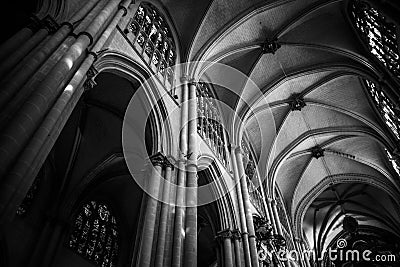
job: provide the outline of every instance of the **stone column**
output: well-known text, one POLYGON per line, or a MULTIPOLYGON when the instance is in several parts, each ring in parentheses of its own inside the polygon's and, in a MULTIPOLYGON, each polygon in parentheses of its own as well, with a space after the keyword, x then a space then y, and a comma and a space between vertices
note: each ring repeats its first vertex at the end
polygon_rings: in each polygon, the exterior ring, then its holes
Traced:
POLYGON ((272 206, 273 213, 276 225, 277 231, 278 234, 283 236, 283 233, 281 224, 279 216, 277 209, 277 202, 276 200, 272 200, 271 204, 272 206))
POLYGON ((165 178, 162 196, 161 211, 159 225, 158 237, 156 253, 155 264, 156 267, 162 267, 164 263, 163 263, 166 247, 166 236, 168 220, 168 214, 170 203, 169 205, 170 197, 170 190, 171 186, 170 186, 172 170, 173 166, 170 162, 166 161, 165 172, 165 178))
POLYGON ((234 246, 235 266, 240 267, 238 266, 242 266, 242 262, 240 250, 240 242, 241 238, 240 231, 239 229, 236 229, 232 231, 232 238, 234 245, 234 246))
POLYGON ((17 49, 29 39, 33 34, 35 32, 40 28, 40 21, 36 16, 32 16, 30 24, 20 30, 11 37, 0 46, 0 60, 4 59, 17 49))
POLYGON ((180 267, 182 265, 183 255, 183 245, 185 226, 185 194, 186 192, 184 188, 186 185, 186 160, 188 141, 187 143, 188 133, 188 127, 187 123, 188 119, 188 86, 186 77, 182 77, 182 81, 181 112, 181 119, 180 144, 179 159, 178 163, 177 185, 176 200, 175 217, 175 221, 173 239, 172 266, 176 267, 180 267))
POLYGON ((0 138, 0 162, 3 162, 0 166, 0 177, 2 177, 30 138, 39 124, 46 114, 48 110, 61 92, 58 89, 64 80, 65 76, 68 76, 73 66, 84 53, 87 47, 93 43, 93 38, 104 25, 108 19, 118 6, 119 0, 111 0, 86 30, 80 34, 77 40, 69 49, 64 56, 55 66, 32 94, 24 106, 18 111, 13 120, 3 132, 0 138))
POLYGON ((153 240, 155 231, 158 201, 154 197, 159 195, 160 185, 162 177, 162 169, 165 162, 165 158, 161 153, 157 153, 149 158, 154 168, 151 168, 151 174, 149 178, 146 186, 148 195, 147 198, 147 202, 144 219, 143 228, 141 236, 141 241, 138 259, 138 266, 150 266, 151 262, 153 240))
POLYGON ((236 194, 238 203, 239 214, 240 218, 241 234, 244 256, 245 266, 247 267, 251 267, 251 260, 249 242, 247 229, 247 225, 245 211, 243 200, 242 192, 240 188, 240 177, 237 165, 238 165, 236 158, 236 155, 234 151, 235 149, 236 148, 232 147, 231 152, 232 165, 234 173, 234 177, 236 186, 235 185, 236 190, 236 194))
POLYGON ((3 60, 1 61, 0 66, 0 76, 1 78, 10 71, 33 49, 42 41, 47 37, 49 33, 54 33, 59 27, 55 20, 49 16, 40 21, 41 28, 35 33, 25 42, 16 50, 3 60))
MULTIPOLYGON (((89 69, 95 60, 94 53, 91 53, 78 70, 73 77, 70 83, 61 94, 47 115, 39 128, 31 139, 13 168, 10 173, 2 183, 6 185, 0 189, 1 203, 6 203, 6 206, 0 209, 1 214, 0 221, 5 220, 8 215, 13 214, 14 207, 22 200, 29 188, 37 172, 40 168, 58 137, 63 127, 68 119, 80 97, 83 92, 82 83, 89 69), (19 182, 23 180, 23 184, 19 182)), ((125 0, 117 13, 107 28, 96 43, 93 50, 96 51, 101 49, 121 18, 126 13, 125 11, 131 0, 125 0)))
POLYGON ((198 186, 197 175, 197 157, 198 153, 197 134, 197 109, 196 84, 190 81, 188 88, 189 92, 188 93, 188 140, 187 163, 187 178, 186 201, 187 206, 186 211, 186 218, 185 241, 184 253, 185 258, 184 262, 184 266, 197 267, 197 190, 198 186))
POLYGON ((230 229, 226 229, 217 233, 216 239, 218 240, 223 247, 223 251, 224 255, 223 254, 224 262, 224 266, 230 267, 233 266, 232 244, 231 237, 232 239, 232 232, 230 229))
POLYGON ((253 219, 253 215, 251 210, 251 206, 248 189, 246 176, 243 164, 243 157, 242 152, 240 147, 238 147, 235 152, 236 154, 237 166, 239 174, 240 180, 240 185, 242 193, 244 207, 248 231, 249 233, 249 244, 252 266, 254 267, 258 267, 259 265, 255 233, 253 219))
MULTIPOLYGON (((307 257, 309 258, 305 257, 304 260, 304 261, 307 267, 312 267, 310 256, 307 257)), ((305 246, 304 242, 300 242, 302 243, 300 244, 304 254, 305 251, 307 251, 307 247, 305 246)))
MULTIPOLYGON (((32 57, 28 58, 21 68, 22 70, 12 75, 11 79, 6 79, 5 83, 0 85, 2 89, 0 93, 0 108, 5 105, 9 101, 12 96, 18 92, 18 89, 22 87, 25 83, 39 68, 59 46, 68 35, 72 32, 74 28, 73 24, 68 22, 64 22, 54 35, 52 35, 49 39, 32 57)), ((75 14, 71 20, 73 22, 78 21, 84 18, 98 0, 90 0, 86 5, 75 14)))
POLYGON ((175 211, 176 205, 175 207, 176 197, 176 182, 177 184, 176 177, 176 172, 174 172, 171 177, 171 186, 169 203, 168 208, 168 219, 166 237, 164 257, 163 261, 164 263, 163 267, 164 266, 171 266, 172 253, 173 245, 174 221, 175 223, 175 211))
POLYGON ((272 199, 268 198, 267 202, 268 212, 270 216, 271 221, 271 225, 273 228, 274 233, 276 234, 278 233, 277 226, 275 219, 275 218, 272 206, 272 199))
POLYGON ((294 241, 296 248, 297 251, 299 256, 298 259, 297 259, 301 266, 302 267, 307 267, 304 261, 304 256, 303 251, 301 247, 301 243, 300 245, 301 240, 297 238, 295 238, 294 241))

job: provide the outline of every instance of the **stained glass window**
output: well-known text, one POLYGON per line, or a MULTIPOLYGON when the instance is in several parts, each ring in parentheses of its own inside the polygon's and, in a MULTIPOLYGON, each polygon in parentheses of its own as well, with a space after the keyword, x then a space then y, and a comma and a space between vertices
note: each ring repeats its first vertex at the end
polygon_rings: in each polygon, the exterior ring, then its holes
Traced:
POLYGON ((26 215, 35 198, 37 194, 38 189, 44 173, 43 169, 41 169, 33 182, 26 195, 22 202, 17 208, 16 214, 22 217, 26 215))
POLYGON ((361 0, 354 0, 351 5, 351 15, 353 22, 365 44, 368 46, 370 52, 391 72, 398 78, 400 78, 400 59, 398 43, 395 24, 388 22, 383 14, 376 9, 370 6, 370 4, 361 0))
POLYGON ((370 93, 381 116, 388 127, 389 127, 396 137, 400 140, 400 110, 387 96, 376 84, 370 81, 366 80, 365 83, 367 88, 370 93))
POLYGON ((118 257, 118 239, 119 241, 118 230, 116 220, 109 209, 107 205, 93 201, 90 201, 81 207, 75 219, 72 231, 69 238, 68 244, 70 248, 80 255, 96 264, 97 266, 106 267, 116 266, 118 257))
POLYGON ((141 3, 134 16, 129 22, 125 31, 132 43, 138 45, 144 54, 146 54, 149 59, 149 65, 153 66, 159 74, 160 73, 164 78, 164 82, 168 81, 171 85, 173 81, 173 71, 172 66, 175 66, 176 55, 175 44, 170 30, 165 20, 155 7, 149 3, 141 3))
POLYGON ((213 150, 221 161, 226 165, 228 164, 227 159, 226 144, 224 128, 222 125, 222 120, 214 97, 208 84, 200 81, 197 85, 196 96, 197 94, 198 125, 197 123, 198 132, 209 145, 213 150))
POLYGON ((399 176, 400 178, 400 164, 392 154, 392 153, 389 152, 389 150, 385 149, 386 154, 389 160, 392 165, 392 166, 395 171, 399 176))

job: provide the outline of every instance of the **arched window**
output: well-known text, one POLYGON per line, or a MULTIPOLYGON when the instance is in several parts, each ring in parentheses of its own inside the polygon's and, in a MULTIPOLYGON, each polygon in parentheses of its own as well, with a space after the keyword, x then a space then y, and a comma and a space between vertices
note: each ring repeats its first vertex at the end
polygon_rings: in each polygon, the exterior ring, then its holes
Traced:
POLYGON ((106 267, 116 266, 118 257, 118 244, 119 237, 117 225, 115 217, 112 214, 107 205, 95 202, 96 201, 90 201, 81 207, 75 218, 72 231, 70 235, 68 244, 70 248, 80 255, 96 264, 97 266, 106 267))
POLYGON ((138 8, 134 16, 130 21, 124 31, 128 38, 153 70, 161 75, 164 83, 167 82, 171 85, 173 84, 173 70, 171 67, 175 65, 176 57, 176 46, 172 35, 166 21, 157 9, 152 4, 143 2, 138 8))
POLYGON ((395 24, 387 22, 382 13, 369 5, 366 1, 358 0, 354 0, 351 4, 351 16, 354 24, 361 37, 371 53, 392 73, 398 78, 400 78, 400 59, 398 43, 395 24))
POLYGON ((386 124, 391 130, 398 140, 400 140, 400 110, 387 96, 376 84, 366 79, 365 82, 366 86, 382 118, 386 124))
POLYGON ((196 96, 197 94, 198 118, 198 123, 197 125, 198 133, 202 136, 226 167, 228 163, 227 159, 226 144, 226 139, 224 127, 222 125, 222 119, 220 114, 214 97, 208 84, 200 81, 197 85, 196 96))

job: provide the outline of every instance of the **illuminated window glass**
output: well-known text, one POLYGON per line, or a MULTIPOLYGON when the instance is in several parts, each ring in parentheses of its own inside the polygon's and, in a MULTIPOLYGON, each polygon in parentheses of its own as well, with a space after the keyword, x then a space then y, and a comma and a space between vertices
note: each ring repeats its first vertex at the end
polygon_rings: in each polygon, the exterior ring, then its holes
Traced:
POLYGON ((196 89, 198 112, 198 121, 197 126, 198 132, 209 145, 221 161, 226 165, 228 164, 227 159, 226 146, 226 142, 225 137, 224 128, 222 124, 222 119, 220 114, 215 100, 207 83, 199 82, 196 89))
POLYGON ((385 148, 386 154, 389 160, 392 165, 392 166, 395 171, 399 176, 400 178, 400 164, 397 162, 395 157, 386 149, 385 148))
POLYGON ((116 266, 118 255, 118 230, 115 218, 110 211, 107 205, 95 202, 96 201, 90 201, 81 207, 75 219, 72 231, 70 235, 68 244, 70 248, 80 255, 96 264, 97 266, 106 267, 116 266))
POLYGON ((365 44, 368 46, 370 52, 391 72, 398 78, 400 78, 400 59, 398 43, 397 42, 396 27, 393 23, 389 23, 379 11, 369 5, 367 2, 359 0, 354 0, 351 5, 351 15, 353 22, 365 44))
POLYGON ((173 70, 171 67, 175 65, 176 55, 175 44, 170 30, 165 20, 155 7, 149 3, 141 3, 134 16, 130 21, 124 32, 128 35, 133 44, 138 44, 142 53, 146 54, 149 59, 149 64, 157 70, 164 78, 164 82, 168 81, 171 85, 173 81, 173 70))
POLYGON ((370 81, 366 80, 365 83, 368 89, 381 116, 384 121, 398 139, 400 140, 400 110, 396 106, 386 95, 376 84, 370 81))

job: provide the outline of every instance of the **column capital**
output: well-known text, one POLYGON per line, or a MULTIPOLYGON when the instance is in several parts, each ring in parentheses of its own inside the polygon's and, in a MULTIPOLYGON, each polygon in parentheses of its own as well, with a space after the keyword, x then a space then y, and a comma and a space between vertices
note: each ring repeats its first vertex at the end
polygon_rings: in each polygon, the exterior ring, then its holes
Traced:
POLYGON ((47 30, 51 34, 57 31, 59 27, 58 23, 54 20, 54 18, 49 15, 46 16, 46 17, 42 19, 41 23, 43 28, 47 30))
POLYGON ((31 15, 29 19, 30 21, 30 22, 27 27, 28 28, 35 32, 41 28, 42 24, 40 19, 34 14, 32 15, 31 15))
POLYGON ((89 90, 94 88, 97 84, 94 80, 98 73, 99 73, 97 69, 92 65, 88 70, 86 74, 86 82, 85 80, 83 87, 84 85, 85 90, 89 90))
POLYGON ((189 82, 187 81, 189 80, 188 76, 184 75, 180 77, 180 81, 183 83, 189 82))
POLYGON ((227 229, 219 231, 218 233, 217 231, 216 239, 228 239, 232 238, 232 232, 228 227, 227 229))
POLYGON ((241 238, 241 233, 239 229, 236 229, 232 230, 232 239, 235 240, 240 240, 241 238))
POLYGON ((165 164, 164 162, 166 168, 170 167, 168 168, 174 169, 174 167, 177 162, 172 156, 165 156, 165 164))
POLYGON ((193 86, 197 87, 198 81, 197 81, 193 78, 192 78, 188 80, 188 84, 191 85, 195 85, 193 86))
POLYGON ((149 157, 149 158, 151 162, 154 166, 159 166, 163 167, 165 164, 165 157, 161 152, 157 152, 157 153, 149 157))

